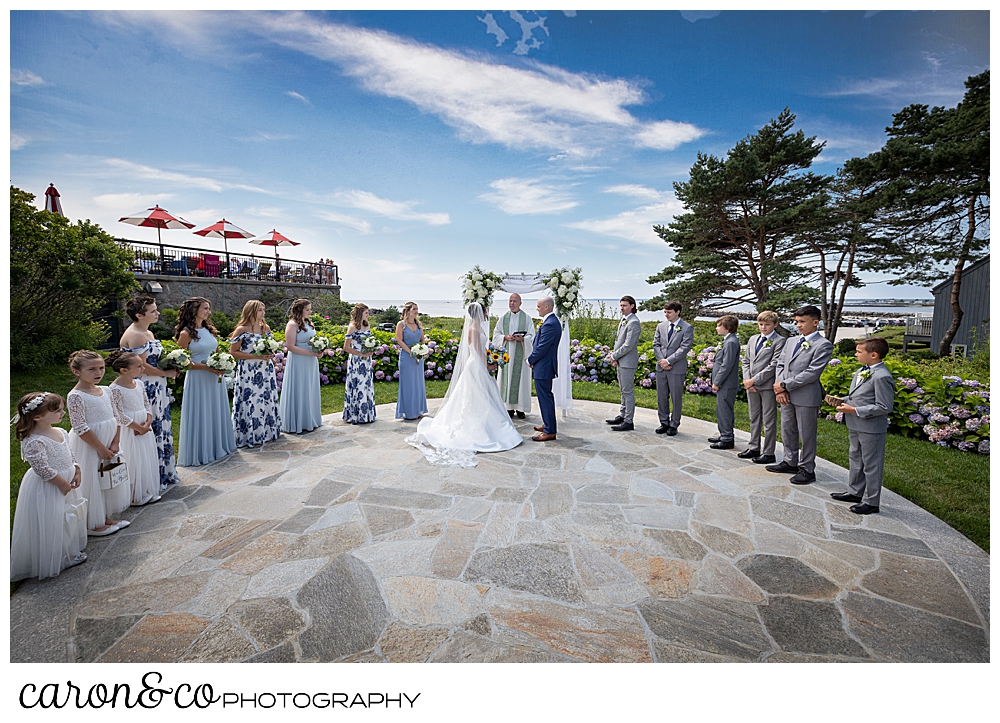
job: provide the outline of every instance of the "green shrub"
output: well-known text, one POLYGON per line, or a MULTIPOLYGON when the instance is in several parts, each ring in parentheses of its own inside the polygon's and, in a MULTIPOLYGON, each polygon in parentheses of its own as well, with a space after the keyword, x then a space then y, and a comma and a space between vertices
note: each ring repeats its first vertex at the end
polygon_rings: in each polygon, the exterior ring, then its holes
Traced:
POLYGON ((846 357, 853 356, 856 349, 856 342, 855 338, 843 338, 836 342, 834 353, 839 357, 843 356, 846 357))

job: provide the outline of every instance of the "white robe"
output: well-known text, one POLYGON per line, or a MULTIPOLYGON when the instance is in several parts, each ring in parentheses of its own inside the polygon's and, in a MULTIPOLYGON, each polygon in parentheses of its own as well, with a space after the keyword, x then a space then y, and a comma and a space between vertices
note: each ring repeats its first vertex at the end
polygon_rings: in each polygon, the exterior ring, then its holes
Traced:
POLYGON ((494 345, 506 347, 511 359, 510 363, 497 372, 497 381, 501 395, 508 411, 517 410, 526 414, 531 412, 531 371, 527 360, 531 353, 535 327, 532 319, 523 309, 516 314, 509 311, 499 318, 495 328, 492 341, 494 345), (515 331, 526 331, 524 342, 503 340, 504 335, 515 331), (517 384, 511 384, 515 375, 516 354, 518 351, 522 351, 519 380, 517 384))

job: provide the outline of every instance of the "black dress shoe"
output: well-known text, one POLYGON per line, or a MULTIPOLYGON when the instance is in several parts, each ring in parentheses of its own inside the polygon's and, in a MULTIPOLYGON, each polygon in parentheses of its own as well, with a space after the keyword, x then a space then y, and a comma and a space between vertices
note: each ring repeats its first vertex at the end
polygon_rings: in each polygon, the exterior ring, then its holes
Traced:
POLYGON ((623 423, 625 419, 619 415, 612 419, 605 420, 607 424, 612 425, 619 425, 623 423))
POLYGON ((862 503, 862 497, 845 492, 846 493, 831 493, 831 497, 835 500, 844 502, 855 503, 862 503))
POLYGON ((634 426, 632 422, 624 422, 614 425, 611 428, 612 431, 634 431, 634 426))
POLYGON ((874 513, 879 513, 879 507, 866 504, 866 503, 854 504, 849 508, 851 512, 861 515, 873 514, 874 513))
POLYGON ((514 410, 508 410, 508 413, 510 418, 514 418, 515 413, 514 410))
POLYGON ((524 420, 526 417, 525 413, 517 409, 516 414, 516 415, 519 420, 524 420))
POLYGON ((669 426, 665 425, 660 425, 655 431, 656 434, 664 434, 669 432, 670 428, 669 426))
POLYGON ((709 443, 717 443, 723 440, 721 438, 720 436, 713 436, 713 437, 706 438, 709 443))
POLYGON ((800 485, 805 485, 810 484, 816 481, 815 474, 806 472, 800 468, 799 471, 789 480, 791 484, 800 485))
POLYGON ((796 471, 798 467, 792 466, 783 460, 777 464, 768 465, 765 469, 770 472, 779 473, 784 473, 796 471))
POLYGON ((754 459, 760 456, 760 449, 749 449, 737 454, 737 457, 741 459, 754 459))
POLYGON ((734 441, 720 441, 710 445, 711 450, 712 449, 727 450, 734 449, 735 445, 734 441))
POLYGON ((751 460, 756 464, 773 464, 775 461, 775 455, 762 455, 751 460))
POLYGON ((671 426, 666 432, 667 437, 668 436, 676 436, 678 433, 678 428, 674 426, 671 426))

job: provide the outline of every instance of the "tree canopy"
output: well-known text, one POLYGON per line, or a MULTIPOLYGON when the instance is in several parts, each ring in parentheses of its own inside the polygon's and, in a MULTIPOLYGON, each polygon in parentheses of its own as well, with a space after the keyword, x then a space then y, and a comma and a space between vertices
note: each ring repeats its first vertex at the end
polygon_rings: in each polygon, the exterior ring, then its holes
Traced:
POLYGON ((80 348, 93 348, 107 337, 107 327, 93 321, 92 314, 113 299, 124 298, 139 287, 128 269, 131 254, 117 245, 112 237, 88 220, 72 223, 63 216, 38 209, 32 204, 35 196, 11 185, 10 196, 10 259, 12 363, 15 368, 29 368, 64 360, 71 351, 80 348))

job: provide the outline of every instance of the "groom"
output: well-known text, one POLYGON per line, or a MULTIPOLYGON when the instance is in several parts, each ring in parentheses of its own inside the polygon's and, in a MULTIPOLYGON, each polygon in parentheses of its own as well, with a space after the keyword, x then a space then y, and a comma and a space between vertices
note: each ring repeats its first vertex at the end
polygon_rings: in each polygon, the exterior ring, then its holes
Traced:
POLYGON ((557 355, 561 332, 561 326, 554 312, 554 301, 552 297, 544 296, 538 300, 536 307, 538 313, 542 318, 542 323, 535 338, 532 351, 528 359, 528 363, 532 370, 540 410, 544 425, 534 427, 539 433, 530 439, 540 442, 556 440, 556 421, 555 404, 552 389, 552 381, 557 375, 557 355))

